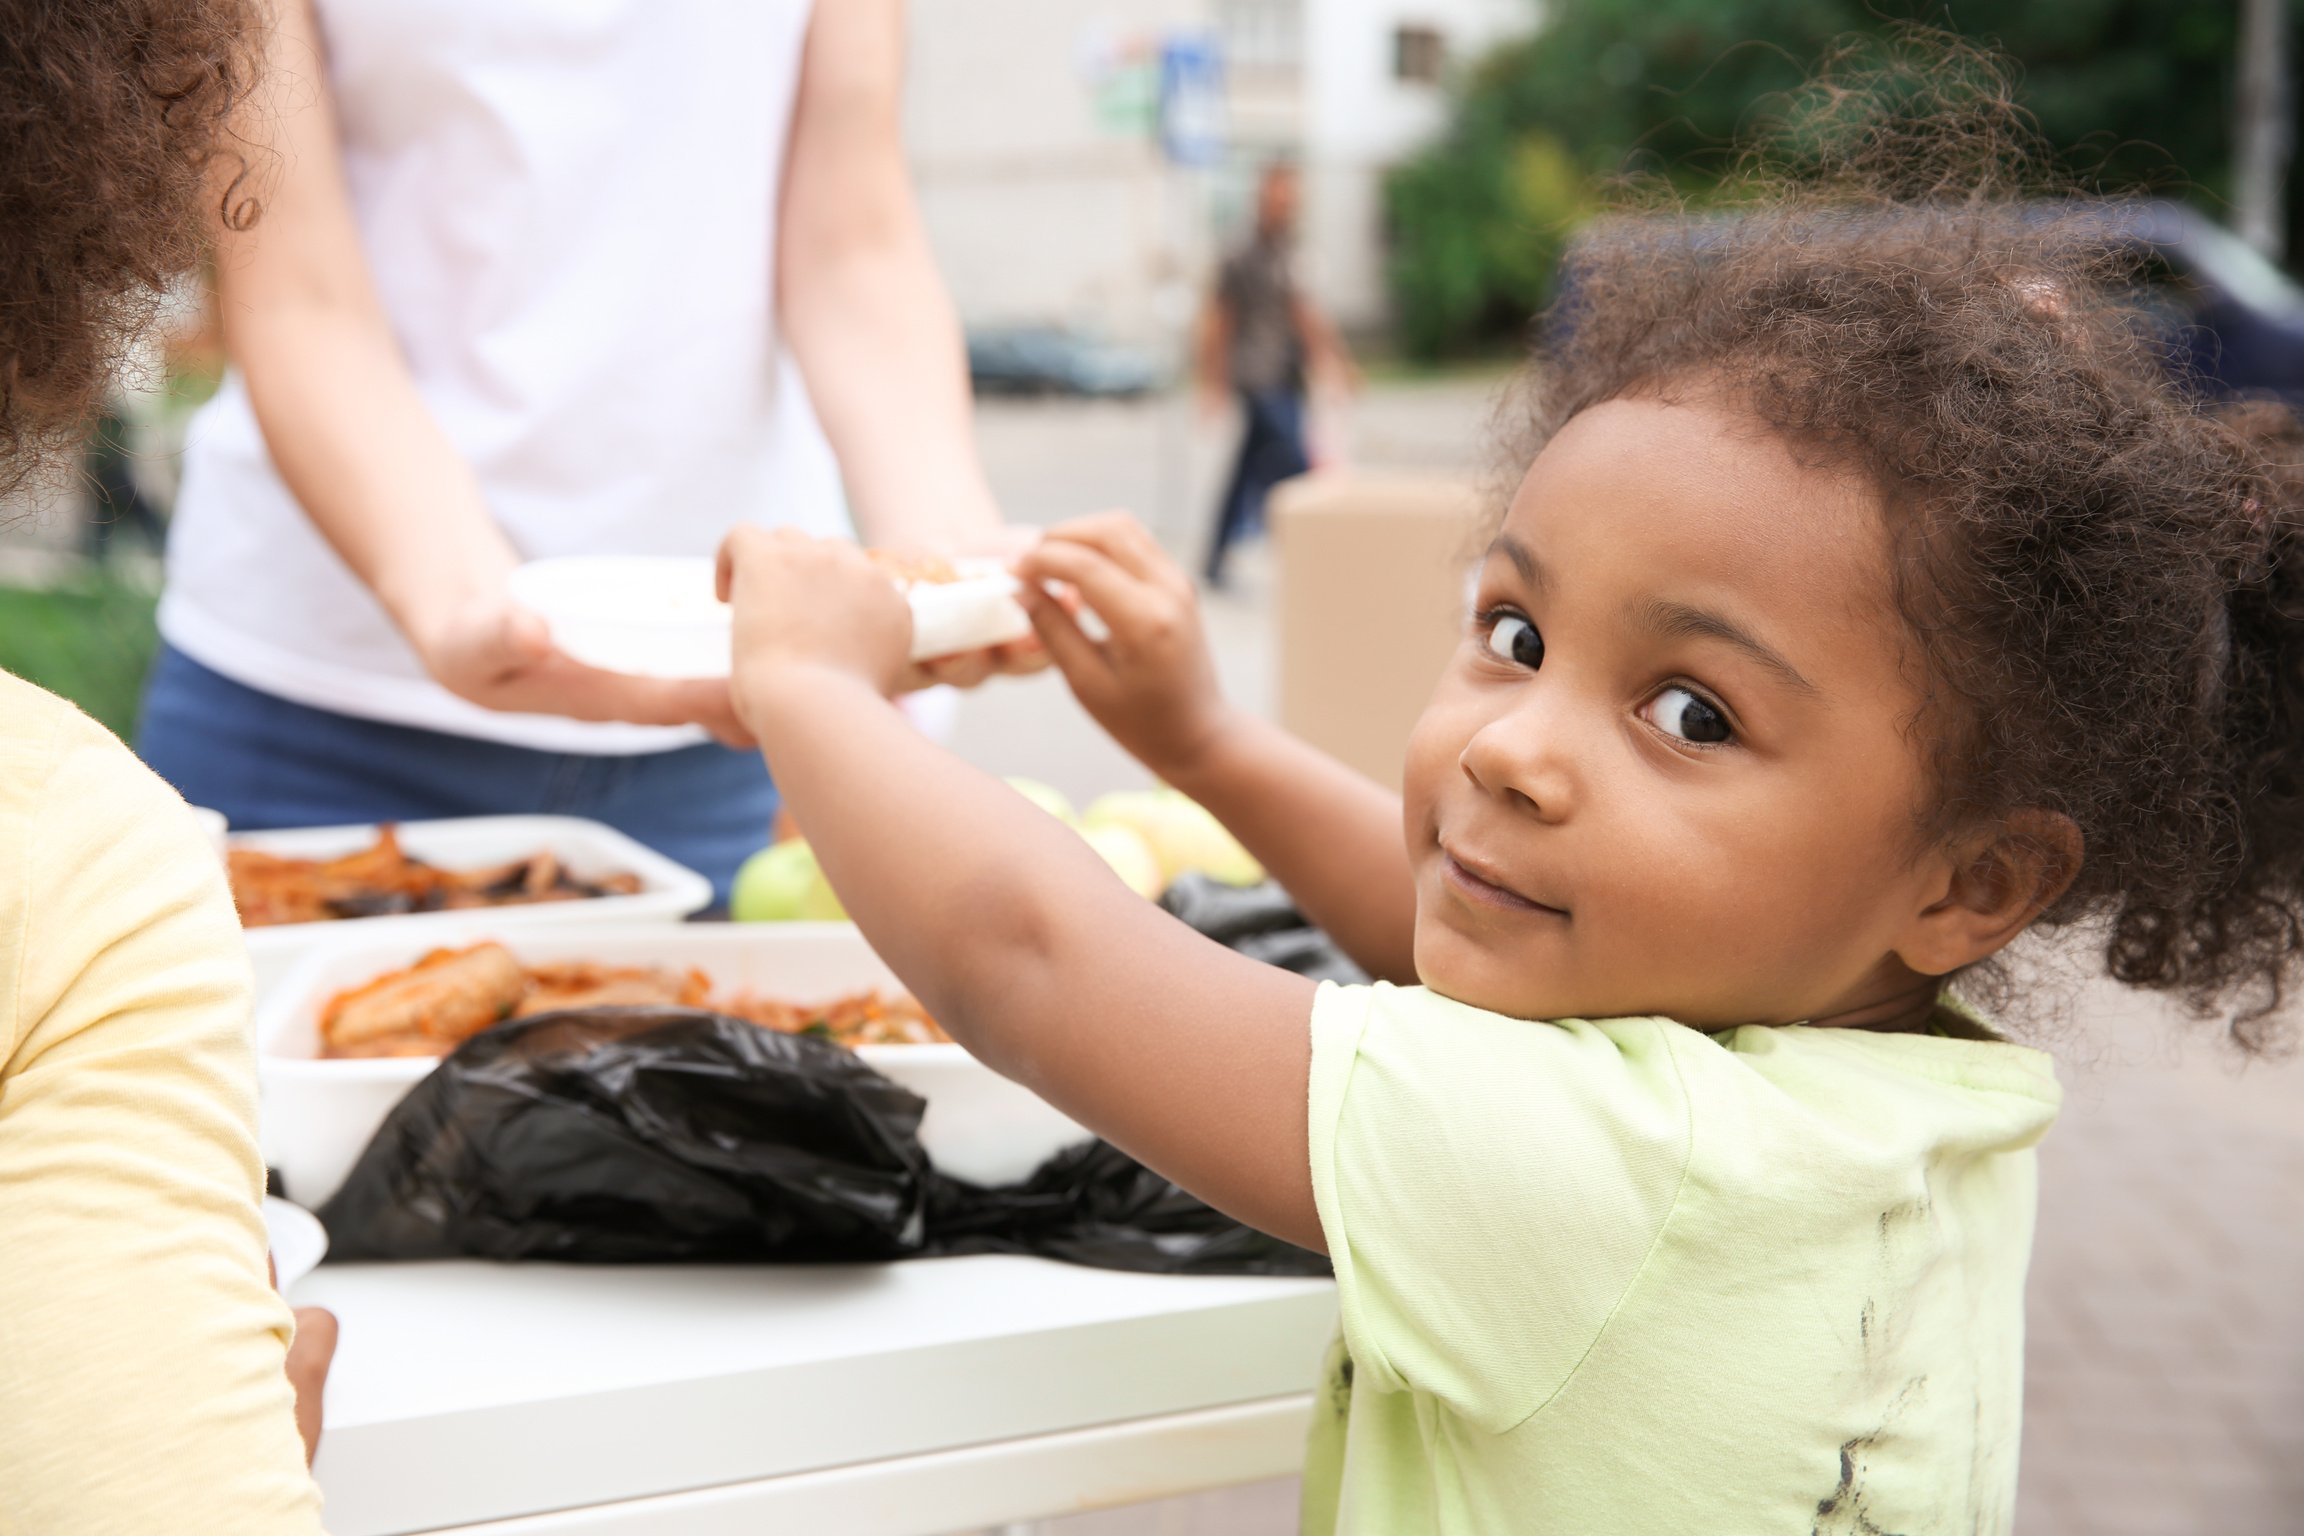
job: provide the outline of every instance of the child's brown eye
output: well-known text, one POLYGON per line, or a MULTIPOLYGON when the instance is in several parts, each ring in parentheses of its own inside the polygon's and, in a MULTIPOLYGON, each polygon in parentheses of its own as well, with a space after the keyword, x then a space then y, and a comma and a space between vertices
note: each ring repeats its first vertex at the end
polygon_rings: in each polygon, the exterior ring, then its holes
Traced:
POLYGON ((1651 723, 1668 733, 1695 744, 1717 744, 1729 741, 1733 733, 1723 712, 1710 702, 1686 688, 1670 687, 1661 691, 1642 712, 1651 723))
POLYGON ((1487 646, 1495 655, 1531 670, 1539 668, 1544 660, 1545 648, 1541 635, 1527 618, 1516 614, 1501 614, 1494 619, 1487 638, 1487 646))

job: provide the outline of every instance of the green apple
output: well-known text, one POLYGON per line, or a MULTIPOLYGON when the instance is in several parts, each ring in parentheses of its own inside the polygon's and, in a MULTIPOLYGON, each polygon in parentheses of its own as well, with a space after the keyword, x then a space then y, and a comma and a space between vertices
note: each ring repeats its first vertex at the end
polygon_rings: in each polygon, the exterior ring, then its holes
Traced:
POLYGON ((802 840, 790 839, 762 849, 748 858, 738 871, 731 890, 730 915, 738 922, 793 921, 803 919, 806 900, 812 887, 822 881, 820 867, 810 847, 802 840))
POLYGON ((800 920, 818 922, 846 922, 850 919, 827 877, 811 855, 810 863, 815 866, 814 878, 802 896, 799 915, 800 920))
POLYGON ((1082 829, 1081 835, 1088 844, 1120 877, 1130 888, 1148 899, 1156 899, 1166 887, 1158 857, 1142 836, 1128 828, 1114 823, 1082 829))
POLYGON ((1021 777, 1010 777, 1004 781, 1022 796, 1067 825, 1077 825, 1077 819, 1074 808, 1068 798, 1051 786, 1041 782, 1021 777))

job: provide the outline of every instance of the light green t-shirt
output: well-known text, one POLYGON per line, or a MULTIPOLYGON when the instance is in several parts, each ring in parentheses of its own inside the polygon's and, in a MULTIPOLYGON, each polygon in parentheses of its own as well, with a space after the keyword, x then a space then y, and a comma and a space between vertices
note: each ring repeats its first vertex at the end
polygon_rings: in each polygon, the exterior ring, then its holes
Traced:
POLYGON ((1323 986, 1314 1007, 1309 1142, 1317 1206, 1337 1274, 1343 1325, 1319 1399, 1307 1468, 1303 1529, 1366 1536, 1511 1532, 1603 1536, 1680 1532, 1998 1536, 2011 1528, 2020 1420, 2023 1288, 2035 1208, 2035 1146, 2061 1102, 2048 1057, 1993 1038, 1757 1026, 1708 1035, 1660 1018, 1530 1023, 1484 1012, 1415 988, 1323 986))

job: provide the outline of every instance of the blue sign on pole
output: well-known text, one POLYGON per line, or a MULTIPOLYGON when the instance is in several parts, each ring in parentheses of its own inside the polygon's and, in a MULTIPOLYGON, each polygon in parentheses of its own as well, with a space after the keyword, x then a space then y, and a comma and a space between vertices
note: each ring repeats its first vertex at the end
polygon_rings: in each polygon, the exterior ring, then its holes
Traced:
POLYGON ((1222 163, 1227 141, 1222 52, 1215 34, 1202 31, 1177 31, 1166 36, 1161 48, 1159 130, 1162 149, 1168 159, 1179 165, 1205 167, 1222 163))

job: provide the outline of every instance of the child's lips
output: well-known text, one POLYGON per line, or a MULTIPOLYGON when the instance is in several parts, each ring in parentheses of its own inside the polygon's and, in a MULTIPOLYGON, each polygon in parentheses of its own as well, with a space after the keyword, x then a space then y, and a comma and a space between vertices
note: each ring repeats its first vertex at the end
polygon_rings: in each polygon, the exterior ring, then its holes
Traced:
POLYGON ((1457 892, 1475 903, 1510 911, 1534 913, 1566 918, 1569 914, 1565 909, 1534 900, 1504 884, 1496 872, 1467 862, 1444 847, 1441 851, 1445 878, 1457 892))

